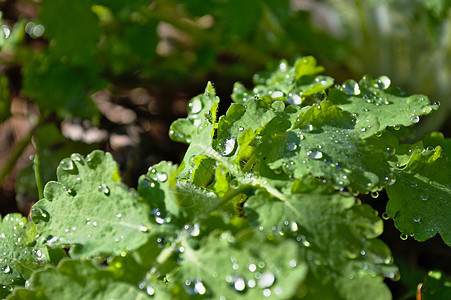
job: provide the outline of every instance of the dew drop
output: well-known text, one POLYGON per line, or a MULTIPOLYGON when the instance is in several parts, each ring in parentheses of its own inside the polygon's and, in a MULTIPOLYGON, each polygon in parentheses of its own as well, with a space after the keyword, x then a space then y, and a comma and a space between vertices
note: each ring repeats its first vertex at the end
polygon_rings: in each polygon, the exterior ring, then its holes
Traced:
POLYGON ((254 264, 250 264, 249 267, 249 271, 251 272, 255 272, 257 268, 258 267, 254 264))
POLYGON ((222 140, 218 145, 218 150, 219 154, 223 156, 227 156, 232 154, 235 148, 236 142, 236 140, 232 138, 227 138, 229 139, 222 140))
POLYGON ((248 281, 248 285, 250 288, 254 288, 256 285, 256 284, 255 280, 251 279, 248 281))
POLYGON ((194 98, 189 102, 188 107, 189 113, 194 114, 195 114, 199 113, 202 109, 202 103, 200 99, 198 98, 194 98))
POLYGON ((386 76, 380 76, 376 81, 378 88, 383 90, 388 88, 390 86, 391 82, 391 80, 386 76))
POLYGON ((110 190, 106 184, 101 184, 103 185, 99 185, 98 188, 99 191, 103 192, 104 195, 109 196, 110 194, 110 190))
POLYGON ((323 157, 323 153, 321 151, 317 150, 311 150, 307 152, 307 154, 310 158, 315 159, 319 159, 323 157))
POLYGON ((71 158, 73 161, 77 161, 78 162, 82 161, 81 155, 77 153, 73 153, 71 156, 71 158))
POLYGON ((275 99, 278 98, 282 98, 284 94, 282 94, 284 93, 280 91, 276 91, 271 94, 271 98, 275 99))
POLYGON ((235 281, 233 285, 234 285, 235 290, 239 291, 243 291, 245 289, 246 285, 245 280, 243 278, 239 277, 235 280, 235 281))
POLYGON ((265 289, 263 290, 263 294, 265 297, 269 297, 271 294, 271 290, 269 289, 265 289))
POLYGON ((50 218, 48 212, 42 209, 37 207, 33 207, 31 211, 31 216, 32 220, 36 223, 38 223, 41 221, 47 222, 50 218))
POLYGON ((62 169, 68 171, 74 170, 74 165, 72 160, 67 158, 65 159, 63 159, 60 163, 61 170, 62 169))
POLYGON ((157 176, 157 180, 161 182, 165 182, 167 180, 168 176, 164 173, 159 173, 155 176, 157 176))
POLYGON ((371 194, 370 194, 372 198, 378 198, 379 196, 379 194, 376 190, 375 192, 371 192, 371 194))
POLYGON ((292 151, 296 150, 298 146, 297 145, 296 143, 292 142, 288 142, 285 148, 287 149, 285 150, 292 151))
POLYGON ((414 217, 414 222, 417 223, 419 223, 421 221, 421 217, 417 216, 414 217))
POLYGON ((6 274, 13 272, 12 271, 12 269, 8 266, 6 266, 2 268, 2 272, 6 274))
POLYGON ((389 218, 388 214, 386 213, 388 212, 384 212, 382 215, 382 217, 384 220, 388 220, 389 218))
POLYGON ((275 281, 275 277, 273 273, 269 272, 264 272, 266 273, 263 273, 259 281, 258 282, 258 286, 261 288, 267 288, 273 285, 274 281, 275 281))
POLYGON ((141 225, 140 227, 139 225, 139 230, 142 232, 147 232, 148 230, 149 229, 145 226, 141 225))
POLYGON ((351 80, 347 80, 343 83, 341 88, 344 93, 348 95, 359 95, 360 93, 360 88, 358 84, 355 80, 349 79, 351 80))
POLYGON ((401 240, 407 240, 408 236, 407 234, 401 234, 400 237, 401 240))
POLYGON ((76 195, 76 191, 72 189, 68 188, 66 188, 66 193, 70 195, 71 196, 75 196, 76 195))
POLYGON ((297 261, 293 259, 289 261, 290 268, 291 267, 293 268, 297 266, 297 261))
POLYGON ((420 121, 420 117, 418 116, 412 116, 410 119, 411 122, 414 123, 418 123, 420 121))
POLYGON ((428 200, 428 196, 425 194, 421 194, 421 196, 420 196, 423 201, 427 201, 428 200))

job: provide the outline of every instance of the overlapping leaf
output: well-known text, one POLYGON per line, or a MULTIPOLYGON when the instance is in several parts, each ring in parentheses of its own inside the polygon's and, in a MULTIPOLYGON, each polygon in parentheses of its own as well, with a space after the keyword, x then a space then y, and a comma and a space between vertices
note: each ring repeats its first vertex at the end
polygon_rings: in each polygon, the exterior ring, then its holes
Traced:
POLYGON ((282 100, 289 104, 301 104, 307 96, 323 92, 328 88, 333 85, 333 78, 326 76, 316 75, 325 69, 316 65, 316 59, 310 56, 297 59, 294 68, 288 65, 286 61, 282 60, 279 65, 277 70, 267 75, 263 74, 254 76, 254 81, 255 87, 251 90, 247 90, 241 83, 236 83, 233 90, 232 99, 238 103, 244 103, 248 100, 257 97, 268 103, 279 100, 282 100))
POLYGON ((35 272, 30 279, 30 285, 26 288, 16 289, 9 299, 113 299, 151 299, 150 295, 145 291, 141 291, 138 287, 122 281, 118 279, 116 274, 110 270, 101 269, 94 265, 92 261, 66 260, 60 263, 57 268, 51 267, 35 272))
POLYGON ((0 296, 6 296, 15 285, 23 285, 30 275, 33 270, 37 269, 47 261, 47 251, 35 246, 34 240, 36 233, 34 224, 28 223, 27 219, 19 214, 9 214, 4 217, 0 224, 0 266, 1 270, 0 275, 0 296))
POLYGON ((451 210, 451 174, 449 171, 451 167, 451 149, 449 140, 436 135, 428 140, 429 147, 425 150, 418 150, 413 151, 406 165, 401 165, 402 168, 394 170, 396 181, 394 185, 387 187, 387 192, 390 200, 387 205, 387 213, 389 217, 394 218, 396 227, 404 234, 412 236, 419 241, 423 241, 436 235, 437 232, 441 235, 446 244, 451 245, 451 223, 449 218, 449 214, 451 210))
POLYGON ((320 190, 317 182, 305 180, 294 183, 291 188, 295 193, 286 188, 278 197, 274 197, 264 190, 258 190, 256 194, 247 200, 245 206, 253 224, 274 235, 284 235, 298 242, 298 250, 309 267, 306 285, 308 297, 313 299, 357 299, 370 294, 373 299, 390 299, 390 294, 388 290, 382 283, 382 276, 394 278, 396 273, 396 268, 391 264, 393 260, 387 246, 375 238, 382 233, 382 222, 368 205, 354 205, 355 201, 352 196, 320 190), (371 290, 354 291, 354 288, 359 285, 366 286, 371 290))
POLYGON ((62 161, 57 172, 59 182, 49 182, 46 186, 44 192, 44 198, 34 205, 32 211, 32 220, 37 223, 37 230, 46 241, 46 245, 53 246, 62 245, 70 248, 71 257, 87 258, 96 255, 118 253, 127 249, 133 249, 139 247, 148 240, 154 224, 150 218, 150 206, 140 200, 136 194, 121 184, 117 171, 117 167, 110 154, 99 151, 94 151, 85 158, 76 154, 62 161))
POLYGON ((193 249, 187 242, 183 243, 184 249, 181 255, 181 264, 168 277, 169 285, 183 285, 183 290, 172 289, 178 299, 189 299, 191 295, 202 295, 212 298, 226 297, 228 299, 257 299, 267 297, 274 299, 287 299, 293 296, 306 274, 306 266, 299 258, 299 254, 295 243, 289 240, 275 241, 268 240, 265 235, 260 232, 247 229, 240 232, 235 236, 229 231, 217 231, 212 233, 201 242, 199 249, 193 249))

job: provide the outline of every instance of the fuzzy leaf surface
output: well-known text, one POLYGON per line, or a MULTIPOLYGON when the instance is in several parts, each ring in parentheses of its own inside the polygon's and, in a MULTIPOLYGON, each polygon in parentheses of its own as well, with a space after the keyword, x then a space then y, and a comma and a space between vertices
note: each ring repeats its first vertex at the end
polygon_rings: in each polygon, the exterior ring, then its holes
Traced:
POLYGON ((80 155, 75 154, 61 162, 57 172, 58 182, 48 182, 44 191, 44 198, 33 205, 32 216, 33 221, 37 223, 37 229, 41 236, 46 239, 46 244, 51 247, 64 245, 70 247, 71 257, 86 258, 96 255, 118 253, 124 250, 136 248, 145 243, 149 237, 154 223, 150 220, 150 206, 139 199, 136 193, 121 184, 116 165, 110 154, 99 151, 94 151, 85 158, 80 155))

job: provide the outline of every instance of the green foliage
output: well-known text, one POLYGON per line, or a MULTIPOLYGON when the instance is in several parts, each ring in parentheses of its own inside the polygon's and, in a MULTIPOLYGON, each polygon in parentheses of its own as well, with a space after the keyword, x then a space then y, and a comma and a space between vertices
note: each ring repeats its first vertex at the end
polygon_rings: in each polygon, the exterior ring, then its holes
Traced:
MULTIPOLYGON (((449 246, 449 160, 450 140, 436 133, 413 145, 401 144, 398 139, 403 134, 392 130, 417 123, 410 118, 429 113, 436 109, 424 95, 405 96, 388 88, 386 78, 358 83, 349 81, 341 87, 320 83, 325 78, 315 74, 323 70, 312 57, 299 59, 293 67, 283 60, 273 74, 262 75, 253 90, 234 89, 233 103, 225 115, 217 117, 219 101, 212 83, 208 83, 204 94, 194 97, 188 104, 188 116, 173 122, 169 134, 173 139, 189 145, 180 166, 164 161, 152 166, 139 179, 136 191, 123 185, 111 155, 97 150, 84 157, 76 153, 62 160, 57 170, 57 180, 46 183, 43 198, 33 206, 30 223, 16 215, 5 216, 1 230, 7 239, 8 255, 5 262, 12 274, 2 274, 5 296, 13 289, 10 299, 82 297, 97 299, 116 297, 171 299, 209 298, 334 299, 391 299, 391 293, 382 280, 400 278, 389 248, 378 238, 383 230, 383 221, 371 207, 356 198, 358 194, 376 193, 385 187, 390 198, 387 212, 401 232, 423 242, 438 232, 449 246), (362 103, 368 95, 386 100, 362 103), (301 88, 307 82, 315 83, 311 92, 301 88), (45 254, 42 258, 28 257, 37 250, 45 254), (294 92, 300 99, 298 103, 291 102, 294 92), (67 249, 68 257, 59 251, 67 249)), ((438 284, 429 277, 424 284, 424 292, 445 293, 449 283, 438 284)))

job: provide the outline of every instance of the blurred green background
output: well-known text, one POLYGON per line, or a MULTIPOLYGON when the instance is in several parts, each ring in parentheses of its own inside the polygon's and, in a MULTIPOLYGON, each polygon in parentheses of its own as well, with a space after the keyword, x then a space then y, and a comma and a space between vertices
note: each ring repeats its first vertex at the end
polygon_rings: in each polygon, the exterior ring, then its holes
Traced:
MULTIPOLYGON (((35 155, 39 157, 39 180, 43 183, 55 179, 55 170, 60 160, 74 152, 84 154, 98 148, 112 152, 120 165, 124 180, 130 186, 136 185, 137 179, 152 164, 164 159, 179 162, 185 147, 169 140, 167 133, 172 121, 185 115, 187 100, 202 92, 208 80, 213 81, 221 99, 221 113, 227 110, 234 81, 250 86, 253 74, 264 70, 284 58, 292 62, 299 56, 313 55, 339 85, 349 77, 358 81, 365 73, 375 77, 387 75, 395 86, 399 86, 409 94, 420 93, 441 104, 438 111, 419 122, 407 139, 411 143, 429 132, 439 130, 449 137, 451 130, 451 0, 191 0, 187 1, 161 0, 150 1, 90 0, 67 1, 61 0, 0 0, 0 210, 2 215, 17 210, 27 215, 30 205, 39 199, 33 167, 37 162, 35 155)), ((398 283, 391 283, 396 298, 411 294, 424 273, 421 269, 440 268, 450 273, 450 263, 441 261, 449 255, 449 249, 434 239, 422 244, 412 241, 400 244, 399 235, 392 224, 388 224, 384 238, 399 258, 397 262, 408 274, 398 283), (391 228, 399 236, 395 238, 390 234, 391 228), (413 250, 406 251, 406 245, 413 250)), ((370 203, 382 213, 385 208, 384 199, 370 203)))

